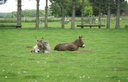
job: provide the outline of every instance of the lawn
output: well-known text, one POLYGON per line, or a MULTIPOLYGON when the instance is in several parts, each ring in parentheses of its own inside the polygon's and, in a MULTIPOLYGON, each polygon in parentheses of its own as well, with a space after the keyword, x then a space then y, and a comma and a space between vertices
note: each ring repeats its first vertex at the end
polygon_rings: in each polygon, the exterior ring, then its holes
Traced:
POLYGON ((90 29, 88 28, 82 29, 78 28, 74 30, 68 29, 69 28, 63 29, 59 29, 59 23, 50 23, 50 26, 51 25, 49 29, 45 29, 41 28, 42 29, 38 30, 33 29, 34 25, 35 24, 28 23, 24 23, 22 29, 6 28, 0 28, 0 82, 128 82, 128 29, 126 28, 116 29, 112 28, 110 29, 100 28, 102 29, 94 28, 90 29), (55 51, 53 50, 55 45, 59 43, 72 42, 76 39, 81 35, 83 36, 83 40, 85 44, 85 48, 80 48, 80 50, 86 50, 86 52, 68 52, 70 51, 63 52, 55 51), (41 54, 31 53, 31 48, 27 48, 27 46, 34 46, 36 43, 36 36, 39 40, 43 37, 49 43, 51 47, 51 52, 48 54, 46 54, 40 53, 41 54))

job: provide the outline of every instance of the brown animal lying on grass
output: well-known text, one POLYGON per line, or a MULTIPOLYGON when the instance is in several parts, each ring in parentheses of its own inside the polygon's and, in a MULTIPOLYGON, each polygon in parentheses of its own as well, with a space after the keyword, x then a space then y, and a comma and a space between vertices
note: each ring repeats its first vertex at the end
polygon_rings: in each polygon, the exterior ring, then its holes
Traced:
POLYGON ((54 49, 54 50, 61 51, 74 51, 78 50, 79 46, 80 47, 84 48, 85 46, 82 39, 82 36, 79 36, 79 38, 75 40, 75 41, 71 43, 67 43, 57 44, 54 49))

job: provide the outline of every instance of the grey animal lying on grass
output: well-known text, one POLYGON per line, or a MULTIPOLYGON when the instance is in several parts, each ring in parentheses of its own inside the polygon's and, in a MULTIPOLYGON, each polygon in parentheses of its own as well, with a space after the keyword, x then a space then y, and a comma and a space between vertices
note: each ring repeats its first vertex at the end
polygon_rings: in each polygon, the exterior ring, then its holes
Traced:
POLYGON ((50 47, 49 43, 44 41, 45 40, 37 40, 37 44, 33 47, 33 51, 32 49, 31 52, 40 53, 49 53, 50 51, 50 47))

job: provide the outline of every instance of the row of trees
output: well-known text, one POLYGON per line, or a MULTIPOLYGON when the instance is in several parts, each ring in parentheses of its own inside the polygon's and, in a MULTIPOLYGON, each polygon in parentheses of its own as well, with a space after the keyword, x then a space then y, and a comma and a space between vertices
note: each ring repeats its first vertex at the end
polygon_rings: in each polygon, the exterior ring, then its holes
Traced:
MULTIPOLYGON (((117 4, 118 6, 117 2, 118 4, 118 0, 89 0, 92 6, 93 6, 93 11, 94 9, 93 13, 94 11, 94 15, 98 15, 99 13, 99 8, 100 10, 103 14, 107 14, 108 6, 110 6, 111 15, 112 14, 116 14, 117 10, 117 4)), ((120 0, 120 12, 121 14, 127 9, 128 5, 127 1, 123 0, 120 0)))
MULTIPOLYGON (((22 25, 21 24, 22 11, 21 4, 22 6, 21 2, 22 4, 22 0, 17 0, 17 24, 16 28, 21 28, 22 25)), ((36 0, 37 3, 36 8, 36 29, 39 29, 39 21, 40 23, 39 18, 39 6, 40 0, 36 0)), ((48 22, 47 24, 48 16, 48 12, 47 14, 48 10, 48 0, 46 0, 45 14, 45 23, 44 27, 47 28, 48 28, 48 22)))
MULTIPOLYGON (((60 17, 61 16, 61 12, 63 8, 61 7, 64 7, 64 14, 67 16, 72 16, 72 10, 71 12, 72 8, 72 3, 71 5, 72 1, 73 0, 63 0, 65 1, 61 0, 51 0, 49 1, 53 4, 50 5, 50 9, 52 10, 52 15, 57 16, 55 17, 60 17)), ((90 4, 89 0, 84 0, 84 3, 83 4, 87 6, 84 7, 85 15, 92 15, 93 10, 91 5, 90 4)), ((75 5, 75 10, 76 16, 79 16, 80 18, 81 14, 82 9, 81 11, 82 7, 82 0, 76 0, 75 5)))
MULTIPOLYGON (((77 0, 76 3, 76 12, 75 10, 76 16, 81 16, 82 10, 84 10, 84 16, 93 15, 97 16, 98 14, 99 16, 99 8, 102 14, 107 14, 108 7, 109 3, 111 7, 110 9, 111 11, 112 12, 110 13, 115 15, 116 13, 117 5, 117 1, 115 0, 84 0, 83 5, 84 3, 84 7, 82 9, 82 0, 77 0)), ((72 8, 72 0, 63 0, 65 1, 61 2, 61 0, 50 0, 51 4, 52 3, 50 7, 50 8, 52 11, 52 15, 57 16, 61 16, 61 9, 62 5, 64 6, 64 11, 66 12, 64 12, 66 16, 72 16, 71 12, 72 8), (64 3, 62 4, 60 3, 64 3)), ((127 1, 123 0, 121 0, 120 5, 121 9, 120 7, 120 12, 122 13, 128 8, 127 5, 128 7, 127 1)))
MULTIPOLYGON (((22 16, 23 18, 22 5, 22 0, 17 0, 17 14, 14 12, 13 11, 10 15, 9 13, 9 17, 13 17, 12 18, 16 16, 17 16, 17 24, 16 28, 21 28, 22 27, 21 20, 22 16)), ((39 17, 40 13, 39 8, 39 4, 40 0, 36 0, 37 4, 36 15, 36 29, 39 29, 39 17)), ((46 4, 45 13, 45 26, 47 29, 48 25, 47 23, 48 13, 48 0, 46 0, 46 4)), ((28 10, 26 14, 24 11, 25 15, 27 15, 25 14, 32 15, 32 13, 30 14, 28 14, 28 10)), ((8 0, 5 0, 3 4, 7 1, 8 0)), ((35 13, 34 12, 34 14, 35 14, 35 13)))
MULTIPOLYGON (((71 29, 75 29, 75 16, 78 15, 76 16, 81 16, 81 25, 83 25, 84 20, 84 16, 88 15, 92 16, 90 15, 99 15, 99 25, 100 23, 101 13, 107 14, 107 28, 110 28, 110 18, 112 13, 115 13, 116 15, 116 23, 115 27, 118 28, 120 28, 120 13, 122 13, 126 7, 127 3, 125 0, 49 0, 51 3, 50 10, 52 11, 52 15, 56 16, 60 16, 62 17, 61 24, 61 28, 64 29, 65 27, 65 16, 72 16, 71 21, 71 29)), ((22 14, 21 7, 22 3, 21 5, 22 0, 17 0, 18 5, 17 10, 17 28, 21 28, 21 18, 22 14)), ((44 26, 46 28, 48 28, 48 0, 46 0, 45 14, 45 18, 44 21, 45 19, 44 26)), ((36 28, 39 29, 39 6, 40 0, 36 0, 37 2, 36 19, 36 28)))
POLYGON ((128 8, 128 4, 127 1, 123 0, 90 0, 90 2, 92 5, 95 13, 98 14, 99 12, 99 20, 100 22, 101 13, 107 14, 107 23, 106 27, 109 28, 110 28, 110 20, 111 14, 115 14, 116 16, 116 23, 115 28, 120 28, 120 15, 128 8))
POLYGON ((81 25, 83 25, 84 18, 83 17, 87 15, 95 15, 97 16, 98 14, 99 18, 99 23, 100 25, 101 13, 104 14, 108 15, 107 16, 107 28, 110 28, 110 20, 111 14, 115 14, 116 16, 116 23, 115 28, 120 28, 120 14, 124 12, 128 7, 128 5, 127 1, 123 0, 50 0, 50 1, 52 4, 50 8, 51 8, 52 12, 53 15, 56 16, 61 16, 62 18, 62 28, 64 28, 64 22, 65 18, 64 18, 66 15, 70 16, 70 15, 72 16, 71 25, 71 29, 74 29, 74 25, 75 15, 80 16, 81 16, 81 25))

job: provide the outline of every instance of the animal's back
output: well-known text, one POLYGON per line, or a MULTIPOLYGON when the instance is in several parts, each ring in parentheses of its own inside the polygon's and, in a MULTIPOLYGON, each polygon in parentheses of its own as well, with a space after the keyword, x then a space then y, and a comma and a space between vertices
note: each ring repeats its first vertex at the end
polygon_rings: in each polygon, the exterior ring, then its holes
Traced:
POLYGON ((63 44, 59 44, 55 46, 54 50, 63 51, 73 51, 78 49, 74 44, 70 43, 65 43, 63 44))
MULTIPOLYGON (((55 46, 54 50, 62 51, 61 45, 62 47, 63 45, 64 44, 59 44, 55 46)), ((63 49, 63 51, 64 51, 64 50, 63 49)))
POLYGON ((51 48, 50 47, 49 43, 45 42, 44 43, 44 47, 45 45, 44 52, 45 53, 49 53, 51 48))

